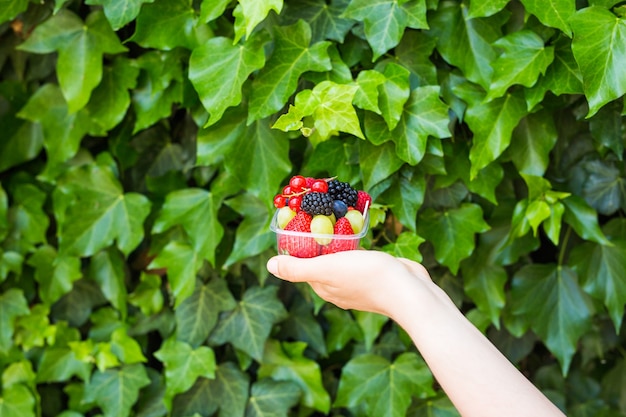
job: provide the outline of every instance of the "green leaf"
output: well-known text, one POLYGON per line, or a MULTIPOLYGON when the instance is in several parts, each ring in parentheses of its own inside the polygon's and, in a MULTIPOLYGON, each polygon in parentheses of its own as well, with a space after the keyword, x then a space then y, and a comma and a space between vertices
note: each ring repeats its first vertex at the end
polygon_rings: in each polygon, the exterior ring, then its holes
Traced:
POLYGON ((191 389, 175 397, 173 406, 172 415, 188 416, 195 415, 193 413, 214 415, 215 411, 219 409, 218 417, 243 417, 249 392, 249 378, 247 374, 241 371, 237 365, 226 361, 217 367, 214 379, 199 378, 191 389))
POLYGON ((196 164, 200 166, 210 166, 222 162, 229 153, 231 153, 238 138, 244 136, 247 128, 245 121, 245 115, 240 111, 226 111, 222 119, 214 125, 199 130, 197 136, 196 164))
POLYGON ((322 326, 315 315, 314 306, 312 303, 302 302, 296 303, 294 302, 290 308, 288 317, 281 325, 281 339, 294 340, 301 341, 307 344, 309 348, 314 350, 319 353, 322 357, 327 357, 328 353, 326 349, 324 334, 322 326))
POLYGON ((70 201, 69 207, 62 206, 65 210, 61 216, 56 216, 59 223, 59 252, 65 255, 90 256, 116 242, 117 246, 123 254, 127 255, 138 246, 144 236, 143 223, 150 211, 150 201, 143 195, 136 193, 124 193, 121 184, 109 169, 92 164, 70 170, 60 182, 60 187, 66 195, 54 201, 59 206, 63 198, 65 205, 70 201))
POLYGON ((129 90, 135 87, 139 71, 137 67, 131 64, 130 60, 123 58, 116 58, 111 66, 104 66, 101 83, 94 89, 89 102, 86 108, 93 120, 100 128, 102 132, 106 132, 112 129, 122 121, 129 107, 131 102, 129 90))
MULTIPOLYGON (((323 81, 315 86, 312 90, 303 90, 296 95, 295 106, 291 107, 288 113, 281 115, 272 127, 285 131, 295 130, 301 128, 293 123, 294 119, 300 119, 307 116, 312 116, 313 124, 311 140, 315 145, 341 132, 349 133, 364 140, 358 117, 352 103, 358 87, 354 85, 343 85, 328 81, 323 81)), ((306 134, 302 128, 304 136, 310 136, 311 134, 306 134)))
POLYGON ((102 59, 104 54, 115 54, 127 51, 111 28, 102 11, 96 11, 90 14, 84 22, 75 14, 65 8, 35 28, 31 36, 18 48, 22 50, 35 53, 45 53, 58 52, 57 73, 59 84, 68 104, 68 112, 72 114, 81 109, 86 105, 94 88, 100 83, 102 75, 102 59))
POLYGON ((343 44, 346 35, 355 23, 352 19, 343 18, 342 15, 349 2, 348 0, 331 0, 329 5, 325 0, 303 0, 294 5, 287 4, 282 14, 288 21, 302 19, 310 25, 312 33, 312 40, 315 42, 326 39, 330 39, 343 44))
POLYGON ((596 147, 601 154, 605 154, 607 149, 611 150, 621 161, 623 159, 624 143, 622 139, 623 129, 621 121, 622 119, 623 105, 617 101, 615 101, 601 108, 589 121, 589 125, 596 147))
POLYGON ((265 378, 253 384, 246 409, 246 417, 287 417, 290 409, 298 403, 301 395, 301 391, 298 385, 289 381, 275 381, 269 378, 265 378))
POLYGON ((437 70, 435 65, 430 59, 436 45, 436 40, 428 35, 423 31, 406 31, 403 36, 399 45, 394 49, 398 62, 411 71, 411 81, 415 85, 437 85, 437 70), (417 82, 413 82, 414 78, 417 82))
POLYGON ((383 315, 375 313, 362 311, 354 311, 353 314, 357 323, 361 330, 364 337, 364 347, 367 352, 371 351, 375 340, 379 338, 382 328, 389 320, 389 318, 383 315))
POLYGON ((437 39, 437 50, 448 63, 461 69, 466 78, 482 87, 488 91, 493 71, 491 64, 496 58, 496 53, 492 45, 500 36, 499 23, 497 19, 487 18, 469 18, 466 6, 461 3, 451 2, 443 4, 432 16, 429 20, 433 36, 437 39))
POLYGON ((267 122, 257 121, 248 127, 245 133, 239 137, 233 145, 237 151, 226 155, 225 165, 226 171, 236 178, 242 188, 262 201, 267 203, 267 207, 273 206, 269 197, 275 195, 285 177, 291 171, 291 163, 289 159, 289 144, 287 136, 282 133, 272 129, 267 122))
MULTIPOLYGON (((192 265, 198 264, 201 259, 205 259, 213 264, 215 263, 215 252, 224 232, 223 227, 216 218, 220 203, 210 192, 199 188, 188 188, 181 190, 173 191, 167 195, 164 203, 155 221, 152 229, 153 233, 162 233, 173 227, 181 226, 189 237, 195 260, 192 265)), ((177 244, 167 250, 169 256, 178 257, 176 253, 178 248, 185 259, 190 257, 182 254, 188 253, 185 247, 187 245, 177 244)))
POLYGON ((487 17, 495 14, 499 12, 504 9, 508 2, 508 0, 486 0, 478 2, 476 1, 470 3, 468 14, 468 18, 487 17))
POLYGON ((529 114, 521 120, 512 133, 512 139, 507 152, 510 156, 517 169, 520 173, 540 176, 544 175, 549 163, 550 152, 556 144, 558 137, 557 131, 552 114, 546 111, 541 111, 529 114))
POLYGON ((46 234, 50 223, 50 219, 44 211, 44 206, 47 197, 45 193, 32 184, 20 184, 14 189, 12 197, 13 203, 8 212, 9 225, 11 226, 8 237, 8 242, 14 241, 15 249, 24 248, 24 252, 34 250, 33 245, 47 242, 46 234))
POLYGON ((422 402, 422 403, 413 415, 413 417, 461 417, 461 416, 448 397, 444 395, 445 396, 440 396, 434 399, 428 399, 422 402))
POLYGON ((449 122, 448 107, 439 99, 439 86, 427 86, 414 89, 406 105, 400 121, 391 134, 396 145, 396 151, 399 157, 411 165, 415 165, 421 161, 425 154, 429 136, 441 139, 451 136, 448 126, 449 122))
POLYGON ((19 384, 6 387, 2 392, 2 397, 0 397, 0 417, 34 417, 38 414, 35 413, 36 402, 30 390, 23 385, 19 384))
POLYGON ((465 292, 473 300, 480 311, 487 315, 496 328, 500 327, 500 318, 501 312, 506 303, 505 285, 508 280, 508 275, 506 270, 500 265, 493 261, 493 255, 494 247, 483 244, 479 245, 475 253, 461 264, 465 292))
MULTIPOLYGON (((408 170, 401 170, 398 180, 393 182, 389 189, 386 191, 385 196, 394 214, 402 224, 410 230, 416 232, 416 215, 423 202, 426 189, 426 182, 424 177, 408 170)), ((401 248, 400 252, 405 252, 401 248)))
POLYGON ((83 109, 71 114, 62 92, 57 85, 45 84, 30 97, 28 103, 19 111, 18 116, 41 125, 43 133, 44 147, 46 151, 48 169, 54 177, 59 165, 71 158, 77 153, 82 138, 92 127, 92 122, 87 114, 83 109))
POLYGON ((626 19, 618 18, 612 13, 603 7, 593 6, 578 10, 570 20, 574 35, 571 47, 582 74, 584 91, 589 103, 589 109, 587 117, 591 117, 605 104, 620 97, 626 93, 626 79, 621 76, 623 66, 626 61, 626 19), (602 63, 602 67, 598 68, 598 63, 602 63))
POLYGON ((328 71, 332 69, 329 55, 327 51, 330 42, 319 42, 311 45, 311 28, 303 19, 293 25, 284 27, 277 27, 274 33, 274 47, 271 57, 255 78, 252 84, 252 92, 248 108, 248 124, 253 121, 267 117, 281 110, 291 95, 295 92, 300 76, 307 71, 328 71))
POLYGON ((364 70, 359 72, 356 80, 356 84, 359 88, 355 93, 353 103, 358 107, 362 109, 369 110, 378 114, 382 114, 379 105, 379 91, 378 87, 384 83, 386 79, 384 74, 376 70, 364 70))
POLYGON ((484 232, 489 229, 489 225, 484 221, 481 207, 472 203, 463 203, 458 207, 439 212, 432 209, 428 209, 421 213, 418 222, 418 233, 428 241, 432 243, 435 249, 435 256, 438 262, 448 267, 453 274, 457 273, 461 261, 473 253, 475 245, 475 234, 484 232))
POLYGON ((117 417, 130 415, 131 408, 136 402, 141 388, 147 386, 150 382, 143 364, 133 364, 124 366, 119 369, 111 369, 104 371, 96 370, 87 384, 85 388, 85 401, 93 402, 98 405, 102 409, 104 417, 117 417))
POLYGON ((0 24, 13 19, 21 13, 27 10, 29 4, 29 0, 2 0, 0 3, 0 24))
POLYGON ((322 384, 322 375, 320 369, 319 364, 303 355, 306 344, 302 342, 286 342, 280 343, 277 341, 269 340, 266 346, 265 350, 259 371, 259 378, 265 378, 270 377, 275 380, 282 381, 290 381, 298 385, 302 391, 303 397, 301 401, 306 406, 314 409, 322 413, 327 414, 330 409, 330 396, 322 384))
POLYGON ((118 251, 112 248, 109 248, 94 255, 91 259, 88 276, 98 282, 103 294, 120 313, 123 320, 126 316, 127 309, 126 307, 127 291, 125 286, 126 278, 126 273, 124 259, 118 251))
POLYGON ((467 110, 465 120, 474 134, 473 145, 470 151, 470 158, 471 164, 470 177, 471 181, 477 176, 479 171, 498 158, 506 149, 510 143, 513 131, 523 117, 528 113, 524 101, 515 95, 508 95, 485 103, 470 105, 467 110))
POLYGON ((262 362, 264 347, 273 325, 284 319, 287 313, 276 295, 277 287, 273 286, 263 287, 254 286, 249 288, 245 293, 235 309, 223 315, 210 338, 213 343, 220 344, 230 342, 238 349, 243 351, 253 358, 262 362))
POLYGON ((128 335, 127 329, 122 327, 115 329, 111 335, 111 343, 110 341, 111 350, 123 364, 131 364, 135 363, 146 362, 147 360, 142 351, 142 348, 137 340, 128 335))
POLYGON ((576 11, 576 3, 569 0, 551 0, 547 2, 539 0, 522 0, 525 9, 530 13, 534 15, 546 26, 557 28, 570 37, 572 36, 572 31, 569 22, 570 18, 576 11))
POLYGON ((127 300, 130 304, 139 308, 146 317, 159 312, 163 309, 164 299, 161 289, 162 281, 160 275, 141 273, 139 283, 132 293, 128 294, 127 300))
POLYGON ((235 20, 235 37, 234 42, 236 43, 244 36, 250 38, 253 31, 267 16, 271 10, 275 10, 276 14, 280 14, 283 6, 283 0, 266 0, 261 2, 254 0, 238 0, 238 4, 233 13, 235 20))
POLYGON ((0 295, 0 352, 7 352, 13 344, 14 324, 16 319, 22 316, 28 315, 30 312, 27 302, 21 289, 11 288, 0 295))
POLYGON ((590 326, 593 312, 589 299, 579 286, 577 274, 569 267, 550 264, 531 264, 523 267, 513 277, 511 293, 511 311, 514 316, 518 316, 537 334, 559 361, 564 375, 568 372, 579 339, 590 326))
MULTIPOLYGON (((626 257, 626 236, 619 236, 612 240, 612 246, 588 242, 574 248, 569 258, 574 268, 578 273, 581 279, 581 285, 584 290, 595 298, 601 300, 607 308, 616 329, 620 329, 623 318, 624 305, 626 304, 626 266, 623 261, 626 257)), ((619 220, 615 219, 603 227, 607 234, 618 228, 619 220)))
POLYGON ((529 30, 523 30, 515 32, 500 39, 493 44, 497 48, 501 48, 504 52, 491 63, 494 70, 491 82, 486 99, 487 101, 503 96, 512 85, 519 85, 530 87, 535 84, 540 76, 544 74, 554 58, 554 48, 550 46, 545 46, 542 38, 537 34, 529 30))
POLYGON ((200 8, 200 20, 205 23, 216 19, 222 15, 226 9, 230 2, 230 0, 202 0, 200 8))
POLYGON ((176 335, 178 340, 188 343, 191 347, 196 348, 206 340, 217 323, 218 316, 221 312, 234 309, 236 306, 236 302, 223 279, 213 279, 208 284, 202 285, 197 285, 192 295, 188 298, 181 302, 175 311, 177 331, 176 335))
POLYGON ((171 409, 171 402, 174 396, 190 389, 199 377, 214 378, 216 365, 215 359, 215 355, 212 349, 206 346, 201 346, 196 349, 194 349, 185 342, 168 339, 161 346, 159 350, 154 353, 155 357, 161 361, 165 367, 165 379, 166 383, 165 400, 167 408, 171 409))
POLYGON ((586 201, 601 214, 608 215, 612 215, 621 208, 626 208, 626 178, 615 163, 607 161, 597 160, 593 160, 584 164, 584 169, 586 173, 586 177, 583 187, 583 195, 586 201))
POLYGON ((36 251, 28 260, 27 264, 35 269, 35 279, 39 284, 39 296, 41 300, 49 306, 56 302, 62 296, 71 290, 74 282, 82 277, 81 265, 79 257, 63 255, 59 255, 53 246, 46 245, 42 245, 36 251))
POLYGON ((39 364, 37 372, 37 382, 49 383, 52 382, 61 382, 68 381, 75 376, 85 381, 89 379, 92 366, 91 364, 78 359, 75 352, 68 347, 48 347, 44 351, 39 364))
POLYGON ((153 3, 155 0, 86 0, 86 4, 93 5, 102 5, 104 13, 112 27, 112 29, 116 31, 134 20, 137 16, 141 8, 144 3, 153 3))
POLYGON ((348 6, 343 15, 349 19, 363 20, 365 35, 373 51, 373 60, 375 60, 399 43, 406 28, 421 29, 428 29, 428 24, 426 17, 426 0, 400 2, 396 0, 377 0, 373 1, 363 0, 353 0, 348 6))
POLYGON ((411 93, 409 79, 410 74, 409 70, 400 65, 393 63, 388 63, 383 69, 384 81, 378 87, 378 106, 380 109, 380 113, 386 122, 389 130, 393 130, 397 125, 403 112, 404 106, 408 99, 411 93))
POLYGON ((369 415, 401 417, 405 415, 413 397, 421 398, 433 395, 433 378, 427 366, 416 353, 401 353, 392 363, 380 356, 369 354, 361 355, 352 359, 344 366, 339 385, 335 406, 352 408, 362 403, 366 404, 369 415))
POLYGON ((363 141, 359 143, 359 156, 362 182, 365 190, 369 190, 382 181, 388 178, 394 173, 399 170, 403 163, 396 153, 394 144, 390 142, 385 143, 379 146, 375 146, 368 141, 363 141))
POLYGON ((267 209, 267 203, 247 194, 242 194, 226 201, 227 205, 243 216, 243 220, 237 228, 234 247, 225 263, 226 268, 244 259, 255 256, 272 246, 276 238, 274 234, 268 230, 268 226, 270 219, 270 214, 267 209))
POLYGON ((167 277, 175 302, 175 307, 178 307, 187 298, 193 294, 195 287, 196 275, 202 266, 203 260, 200 253, 184 242, 175 241, 171 241, 164 247, 150 263, 149 267, 155 269, 164 268, 167 272, 167 277))
POLYGON ((135 21, 135 31, 129 40, 145 48, 152 48, 162 50, 170 50, 180 47, 191 50, 207 41, 212 36, 208 26, 201 24, 190 0, 156 0, 147 4, 143 4, 135 21))
POLYGON ((403 232, 398 237, 395 242, 383 246, 382 250, 395 256, 410 259, 418 262, 422 262, 422 256, 419 251, 419 247, 425 240, 414 232, 403 232))
POLYGON ((265 37, 259 34, 255 34, 240 45, 233 45, 230 39, 222 37, 214 37, 193 50, 189 62, 189 79, 197 92, 204 107, 211 114, 205 127, 213 124, 220 120, 225 111, 228 107, 240 105, 242 98, 241 88, 251 73, 263 67, 265 63, 264 45, 266 41, 265 37))
POLYGON ((358 326, 350 312, 335 307, 325 308, 323 312, 324 318, 329 321, 330 326, 326 336, 326 340, 327 350, 330 352, 341 351, 350 341, 363 339, 360 327, 358 326))

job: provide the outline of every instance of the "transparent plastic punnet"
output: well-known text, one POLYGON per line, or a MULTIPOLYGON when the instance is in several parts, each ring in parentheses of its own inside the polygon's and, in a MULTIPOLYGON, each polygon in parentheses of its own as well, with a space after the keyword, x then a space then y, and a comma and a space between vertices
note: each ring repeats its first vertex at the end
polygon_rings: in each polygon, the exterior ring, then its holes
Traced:
POLYGON ((313 257, 330 253, 358 249, 362 238, 366 235, 369 229, 369 211, 365 211, 363 228, 358 234, 348 235, 325 234, 291 231, 279 228, 277 221, 278 209, 274 214, 270 226, 270 230, 276 234, 277 252, 298 257, 313 257))

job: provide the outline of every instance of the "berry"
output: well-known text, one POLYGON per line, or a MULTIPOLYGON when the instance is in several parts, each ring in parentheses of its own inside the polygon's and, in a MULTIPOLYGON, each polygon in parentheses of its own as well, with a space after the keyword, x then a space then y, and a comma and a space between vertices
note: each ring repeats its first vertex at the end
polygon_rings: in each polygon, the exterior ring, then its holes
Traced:
MULTIPOLYGON (((358 239, 348 239, 334 238, 332 242, 328 245, 322 248, 322 254, 327 254, 340 252, 344 251, 357 249, 358 245, 358 239)), ((342 235, 349 236, 354 234, 350 222, 344 217, 338 219, 335 225, 334 230, 334 235, 342 235)))
MULTIPOLYGON (((301 258, 309 258, 317 256, 319 253, 320 246, 311 238, 299 236, 293 236, 286 234, 279 235, 278 248, 280 254, 287 254, 301 258)), ((287 225, 285 228, 286 231, 290 231, 310 233, 311 229, 312 216, 303 211, 299 211, 296 215, 287 225)))
POLYGON ((321 214, 327 216, 331 215, 333 212, 333 200, 331 196, 326 193, 314 192, 310 192, 302 197, 301 205, 301 209, 311 215, 319 215, 321 214))
POLYGON ((368 207, 371 206, 372 200, 371 196, 366 192, 361 190, 360 189, 357 193, 357 200, 355 206, 356 209, 362 213, 364 213, 365 207, 367 203, 368 207))
POLYGON ((289 196, 293 193, 292 192, 291 186, 288 185, 283 188, 282 193, 285 196, 289 196))
POLYGON ((307 177, 305 178, 306 184, 306 188, 312 189, 312 185, 316 180, 316 179, 312 177, 307 177))
POLYGON ((296 175, 291 178, 289 182, 289 187, 290 185, 293 192, 297 192, 302 191, 302 189, 306 187, 306 178, 300 175, 296 175))
POLYGON ((310 188, 312 192, 316 192, 327 193, 328 191, 328 185, 326 181, 322 180, 316 180, 310 185, 309 189, 310 188))
POLYGON ((348 210, 348 208, 344 202, 340 200, 334 200, 333 203, 333 212, 336 218, 340 218, 344 216, 348 210))
POLYGON ((286 205, 287 200, 284 196, 279 194, 274 197, 274 206, 279 209, 285 207, 286 205))
POLYGON ((301 205, 302 197, 300 196, 294 196, 290 198, 289 197, 288 205, 293 211, 298 212, 301 210, 301 205))
POLYGON ((355 206, 357 199, 357 190, 351 187, 347 182, 342 182, 335 179, 328 182, 328 194, 335 200, 340 200, 344 202, 348 206, 355 206))

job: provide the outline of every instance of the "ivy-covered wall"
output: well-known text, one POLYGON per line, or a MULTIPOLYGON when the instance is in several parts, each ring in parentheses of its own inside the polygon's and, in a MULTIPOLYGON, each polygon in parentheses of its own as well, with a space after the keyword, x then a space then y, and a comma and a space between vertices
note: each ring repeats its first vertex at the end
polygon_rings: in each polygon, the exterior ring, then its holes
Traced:
POLYGON ((626 6, 615 0, 41 0, 1 0, 0 9, 0 417, 320 416, 370 417, 431 416, 458 416, 404 332, 383 316, 337 308, 318 299, 307 286, 283 283, 266 273, 265 262, 277 250, 269 226, 273 198, 291 175, 336 176, 373 195, 372 226, 362 246, 421 261, 467 316, 569 416, 620 416, 626 413, 624 306, 626 302, 626 192, 624 102, 626 87, 626 6))

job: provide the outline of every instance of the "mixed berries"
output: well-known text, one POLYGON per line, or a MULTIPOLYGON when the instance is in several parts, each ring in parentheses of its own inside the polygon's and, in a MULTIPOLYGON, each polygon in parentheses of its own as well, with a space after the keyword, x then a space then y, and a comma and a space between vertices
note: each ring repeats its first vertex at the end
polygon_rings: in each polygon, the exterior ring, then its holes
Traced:
POLYGON ((282 192, 274 197, 274 205, 277 209, 276 222, 279 229, 292 232, 313 233, 314 237, 282 233, 278 233, 278 245, 279 253, 305 258, 342 251, 358 249, 359 239, 353 235, 360 234, 365 225, 365 214, 372 200, 368 193, 352 188, 349 183, 340 181, 335 178, 315 178, 296 175, 291 178, 288 184, 283 187, 282 192))

